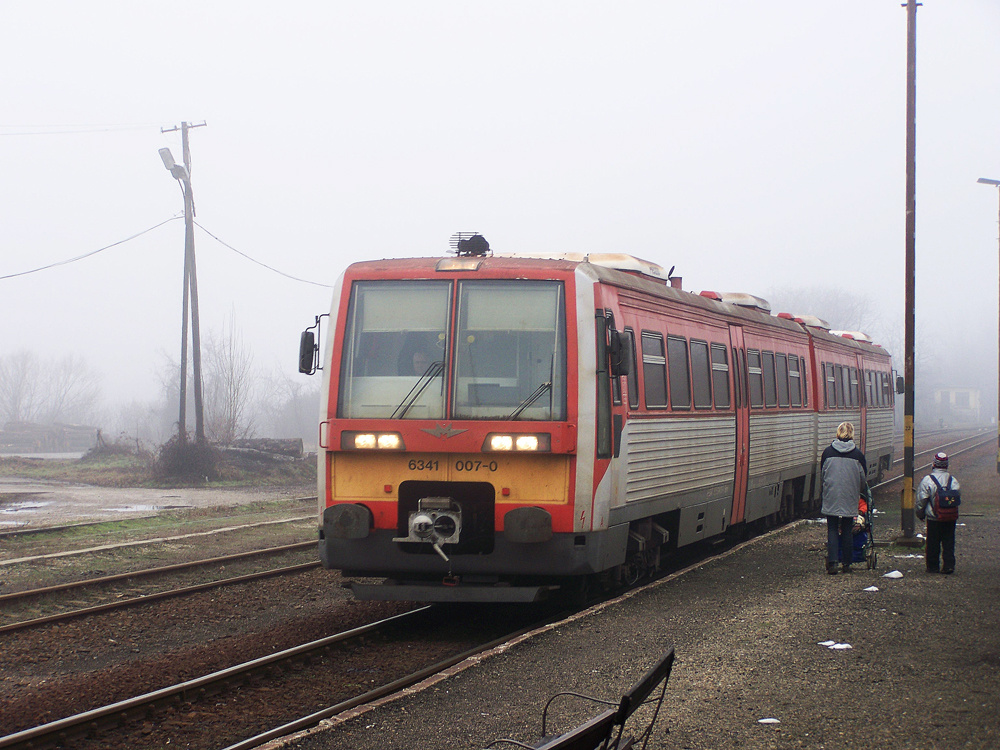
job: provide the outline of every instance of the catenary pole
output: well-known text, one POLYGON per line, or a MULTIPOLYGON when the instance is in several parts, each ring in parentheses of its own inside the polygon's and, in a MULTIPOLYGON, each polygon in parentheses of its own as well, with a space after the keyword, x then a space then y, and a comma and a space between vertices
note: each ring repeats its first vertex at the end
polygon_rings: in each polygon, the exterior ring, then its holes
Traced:
MULTIPOLYGON (((998 453, 997 457, 997 473, 1000 474, 1000 317, 998 317, 998 381, 997 404, 998 453)), ((990 185, 1000 188, 1000 180, 985 178, 979 178, 978 183, 990 185)), ((1000 311, 1000 288, 998 288, 998 311, 1000 311)), ((998 227, 1000 227, 1000 209, 998 209, 998 227)), ((1000 244, 1000 234, 998 234, 998 244, 1000 244)), ((998 189, 998 195, 1000 195, 1000 189, 998 189)))
POLYGON ((901 515, 902 537, 906 539, 914 539, 914 384, 915 312, 915 127, 916 87, 916 12, 919 5, 915 0, 910 0, 905 6, 907 11, 906 146, 905 268, 905 300, 904 431, 904 479, 901 501, 901 515))

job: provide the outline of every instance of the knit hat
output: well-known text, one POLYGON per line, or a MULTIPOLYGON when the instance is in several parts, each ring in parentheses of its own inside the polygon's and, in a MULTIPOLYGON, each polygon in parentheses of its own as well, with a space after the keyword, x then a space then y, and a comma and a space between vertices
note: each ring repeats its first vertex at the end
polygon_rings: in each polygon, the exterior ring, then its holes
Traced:
POLYGON ((935 454, 933 461, 933 468, 939 468, 944 469, 948 468, 949 463, 949 459, 948 455, 944 452, 939 452, 935 454))

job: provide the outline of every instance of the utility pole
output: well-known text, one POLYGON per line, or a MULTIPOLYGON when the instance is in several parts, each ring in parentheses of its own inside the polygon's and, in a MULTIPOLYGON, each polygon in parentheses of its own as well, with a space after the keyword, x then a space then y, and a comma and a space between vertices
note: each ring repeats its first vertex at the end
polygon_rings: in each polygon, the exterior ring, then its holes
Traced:
POLYGON ((200 323, 194 239, 194 221, 195 211, 191 181, 191 157, 188 134, 189 128, 205 126, 204 122, 192 125, 185 121, 179 127, 161 128, 161 133, 181 131, 183 166, 175 164, 168 149, 160 149, 160 154, 167 168, 179 183, 184 200, 185 238, 185 250, 182 313, 181 352, 178 431, 181 444, 187 441, 186 422, 187 356, 188 325, 189 315, 191 324, 193 375, 196 425, 195 440, 197 444, 205 443, 201 365, 200 332, 200 323))
POLYGON ((915 178, 916 32, 916 11, 920 4, 914 0, 909 0, 905 5, 907 9, 907 70, 906 125, 906 196, 905 219, 905 303, 904 436, 904 481, 901 500, 901 514, 902 540, 909 542, 914 539, 914 391, 915 307, 915 178))

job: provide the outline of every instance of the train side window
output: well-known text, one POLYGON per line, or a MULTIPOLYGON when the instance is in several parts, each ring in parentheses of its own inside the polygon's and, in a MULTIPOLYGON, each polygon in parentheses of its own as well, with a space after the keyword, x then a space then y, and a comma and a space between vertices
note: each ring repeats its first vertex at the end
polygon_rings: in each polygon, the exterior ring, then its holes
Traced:
POLYGON ((749 388, 749 402, 751 407, 763 407, 764 403, 763 390, 763 378, 761 366, 761 355, 759 351, 747 349, 749 388))
POLYGON ((859 392, 859 377, 857 368, 850 368, 850 405, 856 407, 860 405, 859 392))
POLYGON ((888 407, 894 406, 894 401, 895 391, 892 385, 892 380, 891 373, 886 372, 883 376, 884 380, 885 405, 888 407))
POLYGON ((730 405, 729 376, 729 370, 726 347, 721 344, 711 344, 711 362, 714 398, 714 404, 717 409, 728 409, 730 405))
POLYGON ((764 401, 766 407, 773 407, 777 406, 775 369, 775 355, 771 352, 762 352, 762 369, 764 389, 764 401))
POLYGON ((796 355, 788 355, 788 362, 789 385, 790 403, 791 407, 798 407, 802 405, 801 394, 801 381, 799 367, 799 357, 796 355))
POLYGON ((662 334, 642 331, 641 338, 643 357, 643 375, 645 404, 647 408, 664 408, 667 404, 666 373, 666 361, 662 334))
POLYGON ((629 347, 631 359, 631 366, 627 378, 627 384, 629 404, 631 408, 638 408, 639 404, 639 397, 638 374, 636 360, 636 352, 633 329, 625 328, 624 332, 629 342, 629 347))
POLYGON ((691 389, 687 342, 684 338, 668 336, 667 349, 670 386, 671 409, 691 409, 691 389))
POLYGON ((845 406, 845 375, 843 365, 834 365, 834 372, 835 399, 834 402, 837 407, 841 407, 845 406))
POLYGON ((775 354, 776 376, 778 407, 789 407, 788 365, 787 356, 784 354, 775 354))
POLYGON ((875 373, 871 371, 865 371, 864 375, 865 387, 865 404, 868 406, 878 406, 877 402, 874 396, 874 392, 873 381, 875 373))
POLYGON ((707 342, 691 340, 690 344, 693 393, 693 401, 695 409, 712 408, 712 364, 709 357, 709 346, 707 342))
POLYGON ((805 358, 800 358, 800 379, 802 399, 803 408, 808 406, 808 385, 807 366, 805 358))

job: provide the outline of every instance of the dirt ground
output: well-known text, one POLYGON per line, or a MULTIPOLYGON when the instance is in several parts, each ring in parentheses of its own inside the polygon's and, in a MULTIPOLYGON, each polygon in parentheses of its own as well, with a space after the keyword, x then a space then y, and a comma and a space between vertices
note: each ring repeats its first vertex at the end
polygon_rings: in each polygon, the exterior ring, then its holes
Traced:
MULTIPOLYGON (((324 750, 349 747, 358 750, 480 748, 503 736, 530 743, 539 735, 542 705, 555 692, 571 690, 614 700, 673 644, 678 657, 649 747, 698 750, 710 748, 864 748, 917 750, 1000 747, 1000 493, 993 445, 953 458, 952 468, 962 483, 964 503, 957 538, 957 566, 954 575, 928 575, 918 551, 899 546, 880 547, 878 568, 831 577, 824 572, 826 525, 804 522, 748 544, 631 595, 568 620, 414 694, 279 744, 285 750, 324 750), (835 650, 821 644, 830 641, 843 647, 835 650), (883 577, 898 570, 901 578, 883 577)), ((877 498, 876 538, 885 543, 900 534, 898 485, 877 498)), ((589 708, 559 716, 568 723, 597 712, 589 708)))

